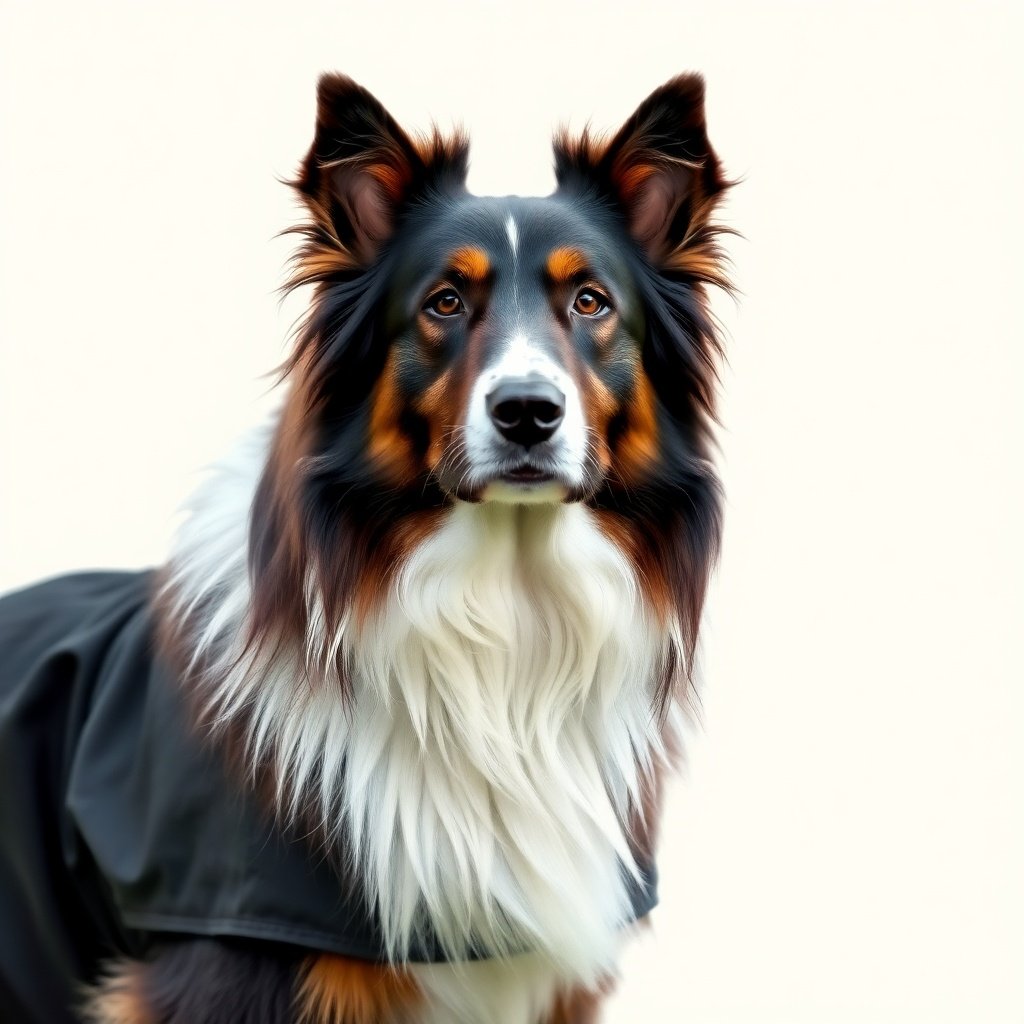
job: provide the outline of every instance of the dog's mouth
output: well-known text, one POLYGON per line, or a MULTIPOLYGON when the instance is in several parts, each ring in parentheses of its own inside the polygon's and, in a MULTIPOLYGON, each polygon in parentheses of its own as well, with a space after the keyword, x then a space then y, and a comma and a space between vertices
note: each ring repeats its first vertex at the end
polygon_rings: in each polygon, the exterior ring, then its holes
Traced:
POLYGON ((566 500, 569 486, 562 473, 538 460, 526 458, 499 468, 479 493, 482 500, 491 501, 534 504, 539 503, 561 503, 566 500))
POLYGON ((579 482, 563 460, 543 451, 503 452, 483 466, 473 467, 464 462, 446 461, 437 475, 437 480, 441 488, 454 498, 472 502, 491 501, 519 504, 560 504, 569 501, 577 501, 592 488, 579 482))
POLYGON ((533 465, 529 463, 524 463, 517 466, 507 469, 496 478, 500 482, 511 484, 530 485, 550 483, 556 479, 555 473, 542 467, 533 465))

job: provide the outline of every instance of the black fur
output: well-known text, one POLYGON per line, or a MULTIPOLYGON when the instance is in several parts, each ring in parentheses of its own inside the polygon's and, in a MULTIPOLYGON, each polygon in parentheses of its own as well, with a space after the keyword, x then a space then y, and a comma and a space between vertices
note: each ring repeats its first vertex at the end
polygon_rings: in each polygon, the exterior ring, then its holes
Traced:
POLYGON ((160 948, 144 967, 139 992, 155 1017, 154 1024, 258 1024, 294 1024, 296 980, 301 969, 301 956, 294 947, 215 939, 196 939, 174 943, 160 948))

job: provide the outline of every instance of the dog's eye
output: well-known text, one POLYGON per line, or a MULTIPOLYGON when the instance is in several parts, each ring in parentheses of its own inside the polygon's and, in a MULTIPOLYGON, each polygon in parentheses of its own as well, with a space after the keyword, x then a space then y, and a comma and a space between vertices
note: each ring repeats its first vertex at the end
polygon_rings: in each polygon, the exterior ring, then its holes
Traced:
POLYGON ((442 317, 454 316, 463 310, 462 300, 456 292, 450 289, 446 289, 436 293, 427 300, 424 309, 442 317))
POLYGON ((602 315, 610 309, 610 302, 605 296, 593 289, 584 289, 578 293, 573 305, 573 310, 581 315, 591 317, 602 315))

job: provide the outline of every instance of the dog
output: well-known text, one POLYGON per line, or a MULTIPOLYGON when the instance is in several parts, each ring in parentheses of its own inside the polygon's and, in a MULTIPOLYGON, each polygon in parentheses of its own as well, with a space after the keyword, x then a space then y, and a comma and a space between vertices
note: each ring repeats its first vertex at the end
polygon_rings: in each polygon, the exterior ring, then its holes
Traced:
POLYGON ((708 304, 709 286, 728 288, 717 208, 730 185, 706 134, 703 78, 687 73, 656 89, 613 136, 555 136, 556 191, 548 198, 481 198, 466 191, 468 144, 463 134, 410 136, 372 95, 344 75, 321 78, 314 140, 293 184, 307 211, 288 286, 310 288, 310 307, 282 373, 288 383, 279 415, 247 437, 201 486, 165 567, 149 573, 89 573, 49 580, 0 601, 0 1004, 5 1022, 123 1024, 584 1024, 595 1020, 614 980, 620 948, 656 903, 655 845, 662 779, 675 760, 703 604, 721 533, 721 489, 710 457, 721 340, 708 304))

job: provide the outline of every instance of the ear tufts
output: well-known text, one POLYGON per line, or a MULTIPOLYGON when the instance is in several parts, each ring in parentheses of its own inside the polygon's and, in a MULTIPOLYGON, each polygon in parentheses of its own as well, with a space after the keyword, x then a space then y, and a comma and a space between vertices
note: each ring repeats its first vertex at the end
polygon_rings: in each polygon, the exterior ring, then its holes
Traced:
POLYGON ((307 239, 294 259, 295 268, 287 287, 352 275, 370 266, 393 233, 404 207, 433 189, 462 189, 468 167, 468 142, 461 130, 444 137, 435 127, 428 136, 412 137, 404 131, 374 95, 345 75, 330 72, 320 77, 317 94, 317 116, 314 140, 292 184, 311 213, 311 222, 294 230, 307 239))
POLYGON ((588 129, 575 139, 564 128, 554 140, 556 178, 562 191, 595 190, 621 210, 631 234, 656 267, 727 287, 720 251, 713 239, 722 229, 711 224, 711 215, 729 184, 707 136, 704 107, 704 79, 697 73, 679 75, 651 93, 613 137, 594 135, 588 129))

